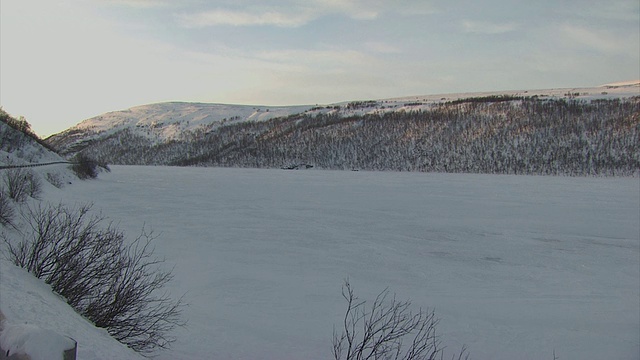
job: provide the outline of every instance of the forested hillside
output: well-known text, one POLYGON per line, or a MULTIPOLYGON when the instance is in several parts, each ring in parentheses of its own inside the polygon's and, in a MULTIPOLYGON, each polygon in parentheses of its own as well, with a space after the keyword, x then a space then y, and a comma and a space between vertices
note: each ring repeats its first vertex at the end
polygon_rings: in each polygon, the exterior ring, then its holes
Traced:
POLYGON ((336 113, 314 114, 305 113, 258 122, 238 122, 184 132, 180 137, 160 143, 127 128, 64 150, 68 152, 80 151, 110 164, 176 165, 182 166, 291 167, 302 163, 325 169, 377 170, 511 174, 594 175, 634 175, 640 166, 640 97, 584 101, 572 99, 540 99, 536 97, 477 97, 437 104, 427 109, 397 111, 344 117, 336 113))

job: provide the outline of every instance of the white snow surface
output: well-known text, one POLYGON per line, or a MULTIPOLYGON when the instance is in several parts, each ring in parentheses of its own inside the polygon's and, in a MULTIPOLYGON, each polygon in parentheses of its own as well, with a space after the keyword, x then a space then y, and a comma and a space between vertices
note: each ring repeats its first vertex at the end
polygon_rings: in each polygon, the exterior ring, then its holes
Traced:
MULTIPOLYGON (((0 165, 26 165, 30 164, 50 162, 64 161, 66 160, 56 153, 51 151, 31 140, 25 140, 23 145, 19 148, 11 152, 0 150, 0 165)), ((9 126, 1 122, 0 123, 0 127, 5 128, 9 128, 9 126)))
MULTIPOLYGON (((46 202, 91 202, 134 239, 144 225, 156 231, 156 254, 167 258, 166 267, 174 267, 175 281, 168 287, 175 298, 184 294, 186 327, 176 329, 173 349, 159 353, 157 359, 331 359, 331 340, 334 326, 339 330, 345 308, 340 288, 347 277, 361 300, 371 300, 387 286, 400 299, 410 299, 415 308, 435 308, 441 339, 449 355, 466 344, 473 359, 552 359, 554 354, 560 359, 640 359, 640 186, 638 178, 581 178, 378 172, 300 171, 249 169, 113 166, 111 173, 100 174, 100 179, 46 192, 46 202)), ((12 318, 43 322, 60 321, 65 333, 79 341, 80 359, 107 358, 98 345, 105 335, 65 311, 62 319, 53 316, 63 311, 46 286, 2 262, 2 310, 12 318)), ((120 349, 108 358, 133 358, 132 354, 120 349)))
MULTIPOLYGON (((38 164, 56 162, 62 162, 67 161, 59 155, 45 148, 34 141, 26 141, 20 148, 10 152, 0 150, 0 166, 17 165, 23 165, 38 164)), ((70 183, 78 179, 77 178, 67 164, 56 164, 43 167, 32 167, 27 170, 40 175, 42 184, 45 189, 52 186, 48 181, 55 179, 59 186, 70 183)), ((0 122, 0 127, 8 127, 8 125, 0 122)))
POLYGON ((28 354, 35 360, 61 359, 62 350, 73 346, 73 342, 66 337, 71 338, 78 342, 77 360, 126 359, 145 359, 115 340, 103 329, 98 329, 77 313, 60 297, 51 291, 51 287, 24 270, 13 265, 2 256, 0 260, 0 309, 6 317, 4 323, 5 327, 0 334, 0 341, 3 349, 10 350, 10 354, 17 353, 28 354))
MULTIPOLYGON (((53 293, 48 285, 7 261, 4 253, 0 255, 0 311, 7 319, 0 319, 0 347, 12 354, 28 354, 32 360, 50 360, 62 357, 62 351, 74 346, 69 337, 78 342, 77 359, 82 360, 119 359, 145 359, 114 339, 103 329, 98 329, 78 314, 59 296, 53 293)), ((60 156, 34 143, 29 142, 13 152, 0 151, 0 165, 22 165, 64 161, 60 156)), ((60 190, 50 183, 54 178, 58 186, 68 186, 79 181, 67 164, 55 164, 25 169, 40 177, 44 198, 52 194, 59 194, 60 190)), ((11 232, 7 229, 0 228, 1 232, 11 232)), ((37 202, 31 198, 30 203, 37 202)), ((14 221, 20 221, 18 217, 14 221)))
POLYGON ((207 130, 207 126, 213 126, 225 123, 243 121, 262 121, 277 117, 281 117, 304 112, 313 106, 297 106, 271 107, 248 105, 235 105, 179 102, 162 103, 145 105, 134 107, 126 110, 110 112, 86 120, 71 128, 81 130, 90 130, 98 133, 113 130, 120 130, 126 128, 133 129, 138 133, 162 139, 173 139, 178 137, 182 131, 191 131, 201 128, 207 130))
POLYGON ((110 112, 85 120, 68 130, 86 130, 96 132, 96 136, 107 135, 119 130, 128 129, 137 134, 158 142, 177 139, 184 133, 200 130, 206 132, 223 124, 247 121, 261 121, 298 114, 318 114, 335 113, 344 117, 357 115, 385 113, 399 111, 413 111, 429 109, 436 104, 466 98, 504 95, 509 96, 537 96, 541 99, 550 99, 571 98, 585 100, 620 98, 640 96, 640 81, 628 81, 587 88, 565 88, 534 90, 518 90, 494 92, 482 92, 413 96, 377 100, 349 101, 326 105, 269 106, 257 105, 236 105, 205 103, 171 102, 143 105, 124 110, 110 112), (358 102, 359 106, 347 106, 358 102))
POLYGON ((52 330, 44 329, 34 325, 28 324, 13 324, 5 320, 0 327, 2 331, 0 333, 0 347, 8 352, 9 355, 28 355, 31 360, 52 360, 56 359, 63 360, 63 354, 65 350, 69 350, 75 348, 75 341, 68 337, 59 334, 52 330))

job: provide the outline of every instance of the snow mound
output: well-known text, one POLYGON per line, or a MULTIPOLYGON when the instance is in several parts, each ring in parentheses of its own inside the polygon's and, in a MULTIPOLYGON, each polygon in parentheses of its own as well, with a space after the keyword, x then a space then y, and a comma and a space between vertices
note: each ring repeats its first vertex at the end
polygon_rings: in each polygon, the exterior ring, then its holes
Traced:
POLYGON ((12 324, 5 320, 0 325, 0 348, 9 355, 26 355, 32 360, 44 360, 63 359, 63 355, 67 350, 75 351, 76 343, 73 339, 59 334, 51 330, 43 329, 31 324, 12 324))
POLYGON ((53 292, 49 286, 23 269, 15 266, 4 258, 0 258, 0 310, 6 317, 6 328, 0 337, 2 348, 10 350, 10 354, 24 352, 32 356, 32 359, 51 359, 53 354, 58 354, 60 348, 67 348, 74 341, 67 338, 75 339, 78 345, 77 358, 85 360, 112 359, 145 359, 114 339, 103 329, 97 328, 77 313, 59 296, 53 292))

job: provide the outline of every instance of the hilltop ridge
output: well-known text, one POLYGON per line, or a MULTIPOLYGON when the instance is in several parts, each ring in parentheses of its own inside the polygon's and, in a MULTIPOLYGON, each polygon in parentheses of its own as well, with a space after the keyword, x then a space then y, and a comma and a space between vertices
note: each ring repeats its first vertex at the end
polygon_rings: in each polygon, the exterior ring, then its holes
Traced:
POLYGON ((180 165, 295 168, 295 164, 307 164, 326 169, 337 169, 575 175, 631 175, 636 173, 639 151, 636 144, 640 94, 640 81, 596 87, 471 93, 403 97, 390 99, 353 101, 326 105, 281 106, 231 105, 176 102, 144 105, 91 118, 66 131, 48 138, 47 142, 67 157, 83 152, 105 163, 148 165, 180 165))
POLYGON ((640 80, 605 84, 597 87, 581 88, 568 88, 458 93, 412 96, 373 100, 353 100, 324 105, 303 105, 281 106, 247 105, 189 102, 166 102, 142 105, 123 110, 113 111, 87 119, 60 133, 52 135, 47 139, 54 145, 67 134, 82 131, 100 132, 131 127, 149 129, 161 139, 172 139, 178 137, 180 132, 193 131, 200 127, 209 127, 215 124, 225 124, 244 121, 263 121, 296 114, 325 114, 339 113, 343 116, 359 115, 384 112, 414 110, 423 110, 435 104, 469 98, 494 96, 531 97, 554 99, 570 98, 588 100, 640 96, 640 80))

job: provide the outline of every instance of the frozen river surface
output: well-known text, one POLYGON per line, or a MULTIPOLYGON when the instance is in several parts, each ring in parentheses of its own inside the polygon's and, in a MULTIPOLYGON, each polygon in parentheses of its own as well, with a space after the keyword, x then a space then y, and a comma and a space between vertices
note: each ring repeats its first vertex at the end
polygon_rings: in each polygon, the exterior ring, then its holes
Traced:
POLYGON ((440 336, 449 354, 466 344, 473 359, 553 359, 554 350, 558 359, 640 359, 640 185, 637 178, 572 178, 375 172, 297 171, 242 169, 113 166, 111 173, 102 174, 97 181, 79 182, 47 195, 49 201, 90 202, 134 238, 144 225, 157 233, 156 254, 166 257, 167 266, 175 266, 171 294, 185 294, 187 327, 175 330, 177 340, 171 350, 160 353, 158 359, 330 359, 333 326, 339 326, 346 306, 340 288, 347 277, 361 299, 370 300, 386 287, 418 308, 435 308, 440 336))

